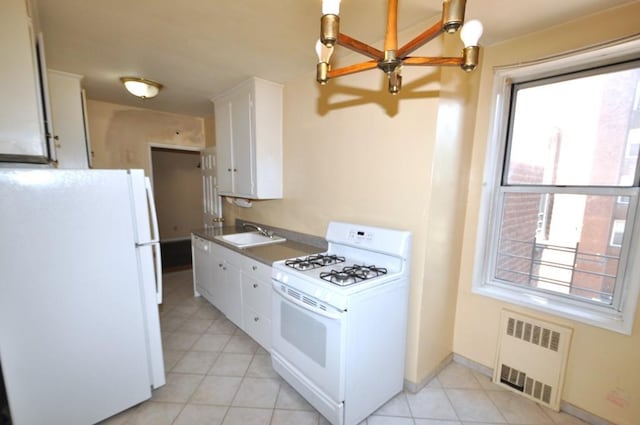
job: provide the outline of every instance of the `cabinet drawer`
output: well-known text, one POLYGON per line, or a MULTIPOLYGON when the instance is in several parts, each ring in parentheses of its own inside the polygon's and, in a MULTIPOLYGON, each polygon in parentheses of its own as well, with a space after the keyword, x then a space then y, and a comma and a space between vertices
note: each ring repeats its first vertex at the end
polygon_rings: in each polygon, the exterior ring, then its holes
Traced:
POLYGON ((249 308, 245 308, 243 322, 244 328, 243 330, 252 338, 262 346, 265 350, 270 351, 271 343, 271 321, 253 310, 249 308))
POLYGON ((243 255, 242 262, 242 268, 243 272, 254 279, 261 281, 267 282, 271 280, 271 275, 272 267, 264 264, 243 255))
POLYGON ((246 307, 255 311, 265 317, 270 319, 271 315, 271 298, 272 288, 271 281, 260 281, 244 274, 242 278, 243 292, 243 299, 246 307))

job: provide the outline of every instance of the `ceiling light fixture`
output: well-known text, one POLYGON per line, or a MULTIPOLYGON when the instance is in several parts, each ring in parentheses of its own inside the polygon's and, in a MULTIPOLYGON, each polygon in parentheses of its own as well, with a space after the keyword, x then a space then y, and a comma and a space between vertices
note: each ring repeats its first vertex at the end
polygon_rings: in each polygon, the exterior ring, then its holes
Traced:
POLYGON ((120 80, 124 85, 128 92, 135 96, 143 99, 147 99, 155 97, 163 87, 163 85, 157 82, 150 80, 142 78, 134 77, 121 77, 120 80))
POLYGON ((397 12, 398 0, 388 0, 388 8, 384 52, 339 32, 339 10, 340 0, 322 0, 321 36, 316 45, 316 52, 318 56, 317 73, 317 81, 323 86, 329 79, 378 68, 388 75, 388 91, 395 95, 400 91, 402 82, 401 69, 403 65, 410 66, 459 66, 466 71, 472 71, 478 64, 479 51, 478 42, 483 30, 481 22, 477 20, 468 21, 461 30, 461 36, 464 46, 461 57, 413 57, 408 55, 442 33, 455 33, 464 23, 466 0, 444 0, 441 20, 401 47, 397 47, 397 12), (331 69, 330 59, 336 44, 342 46, 373 59, 368 61, 336 69, 331 69))

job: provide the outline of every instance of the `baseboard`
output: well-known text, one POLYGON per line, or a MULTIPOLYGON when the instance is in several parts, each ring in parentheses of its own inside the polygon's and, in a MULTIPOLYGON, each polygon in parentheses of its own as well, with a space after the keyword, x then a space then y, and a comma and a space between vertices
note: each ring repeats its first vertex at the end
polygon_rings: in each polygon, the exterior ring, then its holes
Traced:
POLYGON ((423 380, 418 383, 414 383, 405 379, 404 382, 404 389, 409 392, 414 394, 418 392, 423 388, 445 368, 452 362, 454 358, 454 354, 453 353, 444 358, 436 368, 436 369, 426 376, 423 380))

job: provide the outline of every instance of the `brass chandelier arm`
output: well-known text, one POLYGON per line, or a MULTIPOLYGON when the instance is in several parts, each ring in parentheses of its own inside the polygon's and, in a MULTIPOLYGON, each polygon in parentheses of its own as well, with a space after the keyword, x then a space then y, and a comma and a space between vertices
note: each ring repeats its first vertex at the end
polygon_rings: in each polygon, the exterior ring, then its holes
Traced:
POLYGON ((362 42, 344 34, 339 33, 337 41, 337 44, 347 48, 351 50, 373 59, 379 60, 384 58, 384 52, 377 49, 362 42))
POLYGON ((368 61, 332 70, 328 71, 327 76, 329 79, 342 76, 356 73, 373 69, 377 67, 378 63, 377 61, 368 61))
POLYGON ((463 61, 463 57, 407 57, 403 59, 401 64, 409 66, 458 66, 462 65, 463 61))
POLYGON ((404 58, 409 54, 422 46, 435 38, 441 34, 443 30, 442 21, 438 21, 438 22, 420 34, 397 50, 396 55, 399 58, 404 58))

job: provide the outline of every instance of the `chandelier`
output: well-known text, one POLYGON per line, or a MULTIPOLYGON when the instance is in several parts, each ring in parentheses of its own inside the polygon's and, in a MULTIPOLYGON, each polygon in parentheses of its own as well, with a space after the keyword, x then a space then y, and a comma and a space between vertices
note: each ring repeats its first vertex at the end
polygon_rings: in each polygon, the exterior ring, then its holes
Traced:
POLYGON ((317 73, 317 81, 323 86, 329 79, 377 68, 385 72, 388 78, 388 91, 395 95, 400 91, 402 81, 401 70, 402 66, 459 66, 465 71, 472 71, 478 64, 479 51, 478 42, 483 30, 482 24, 477 20, 472 20, 464 24, 466 0, 443 0, 442 19, 398 49, 397 42, 397 12, 398 0, 388 0, 388 8, 384 52, 344 34, 339 31, 339 10, 340 0, 322 0, 321 36, 316 45, 316 52, 318 56, 317 73), (413 52, 442 33, 454 33, 461 27, 460 35, 464 45, 461 57, 420 57, 408 56, 413 52), (335 45, 339 45, 371 58, 371 60, 335 69, 331 68, 330 61, 335 45))

